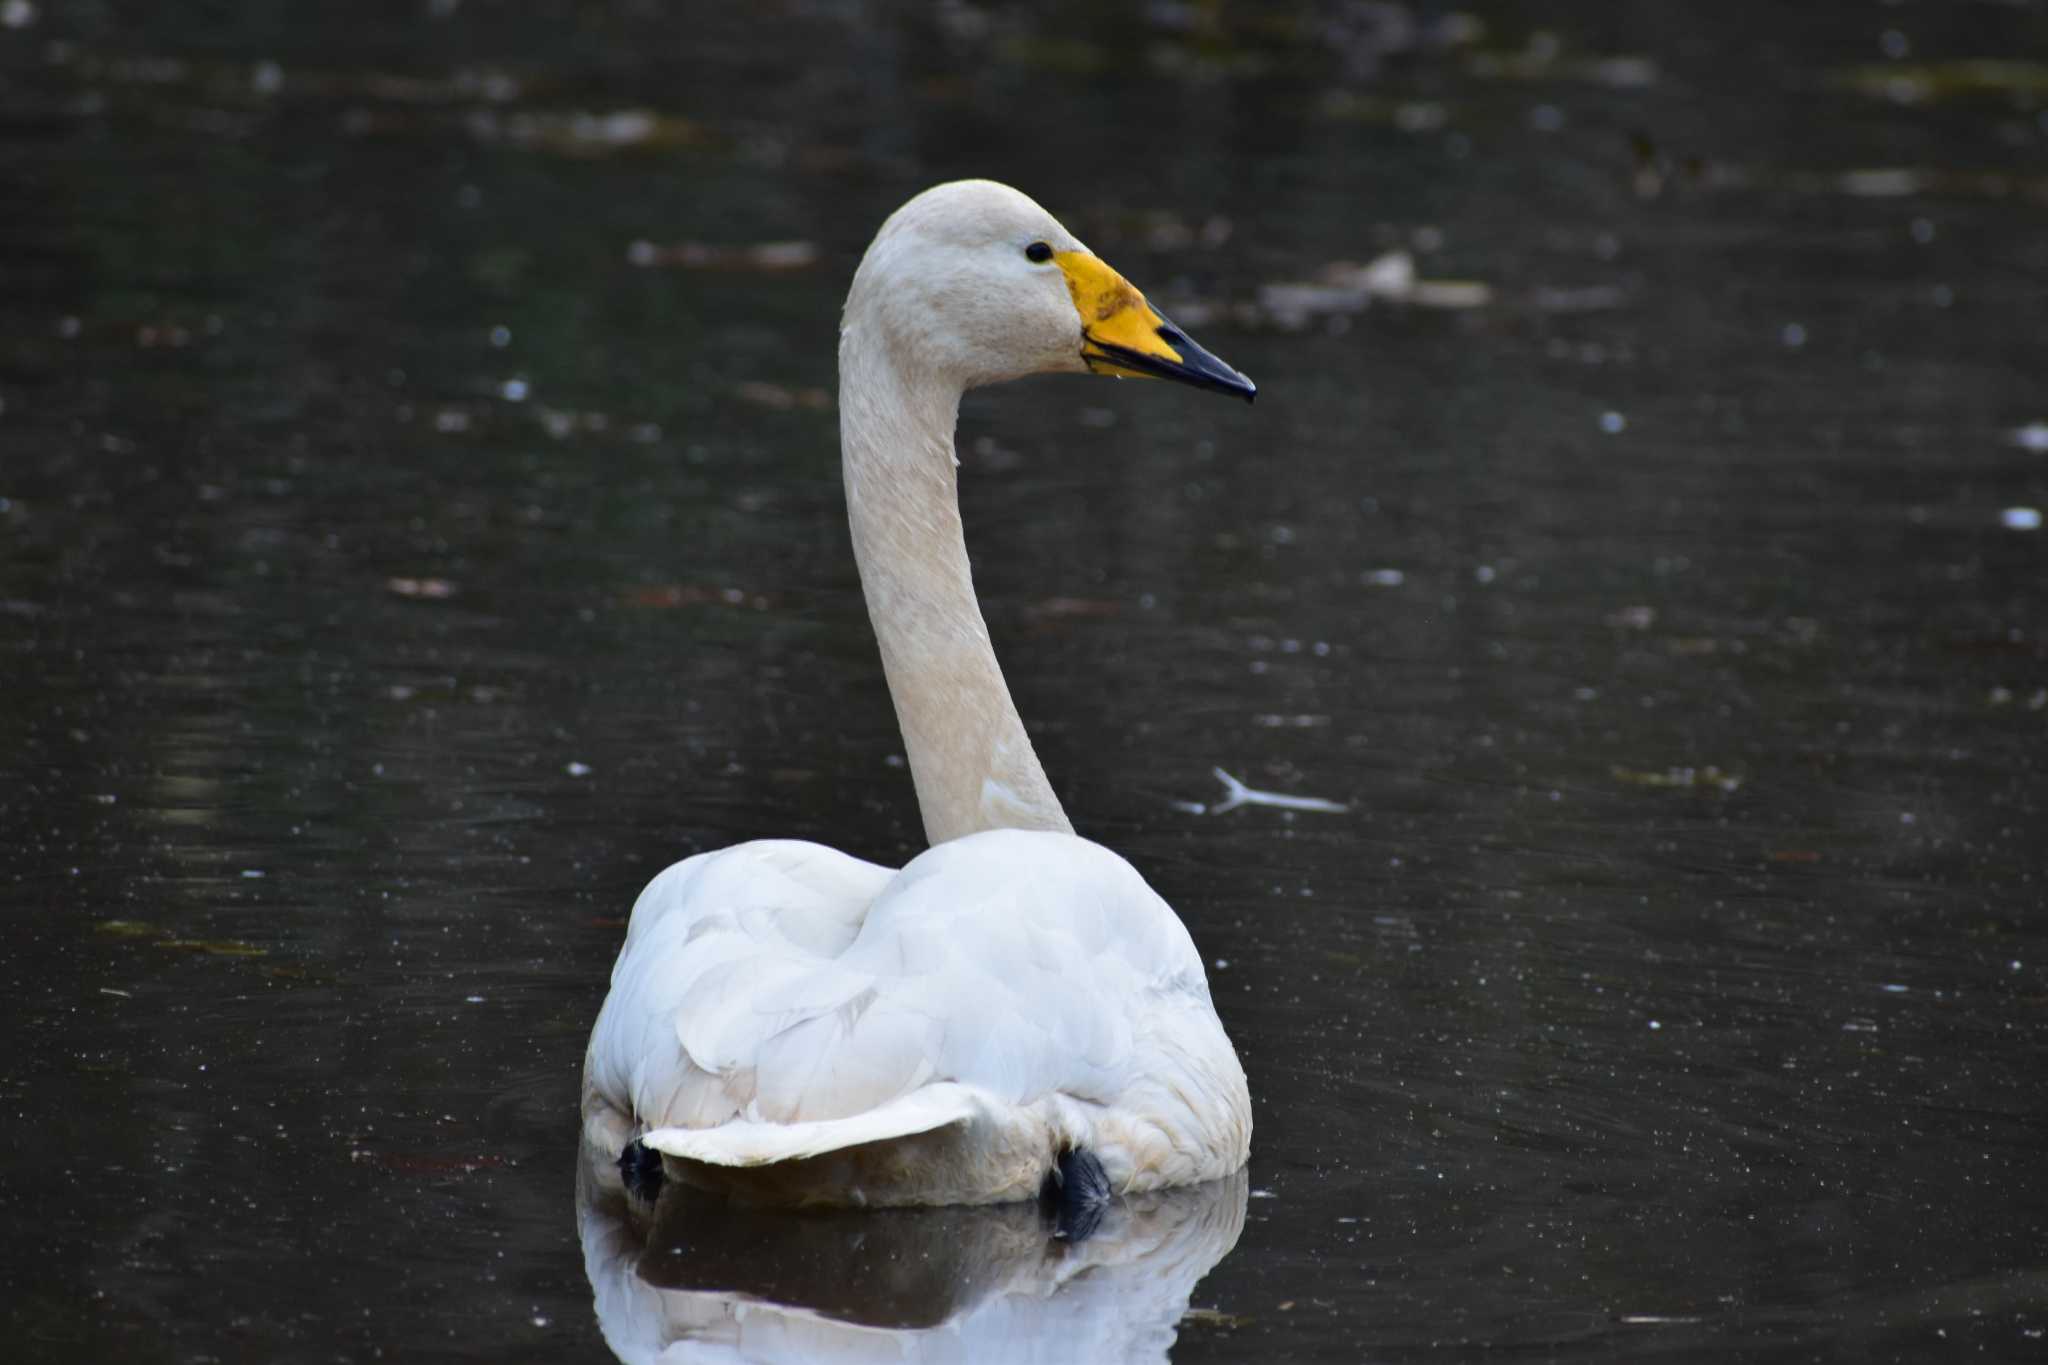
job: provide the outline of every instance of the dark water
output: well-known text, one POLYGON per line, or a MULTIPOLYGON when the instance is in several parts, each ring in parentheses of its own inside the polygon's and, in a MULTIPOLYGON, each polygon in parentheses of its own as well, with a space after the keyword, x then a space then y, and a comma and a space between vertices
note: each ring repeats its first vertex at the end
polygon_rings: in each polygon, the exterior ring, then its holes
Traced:
MULTIPOLYGON (((696 1272, 862 1321, 861 1350, 942 1359, 969 1316, 1021 1358, 1195 1360, 1441 1358, 2041 1359, 2048 1354, 2048 531, 2048 12, 2041 4, 1416 6, 952 7, 578 5, 158 6, 0 4, 0 972, 9 1360, 606 1359, 592 1297, 655 1312, 696 1272), (978 583, 1022 709, 1078 827, 1130 856, 1190 923, 1251 1076, 1258 1128, 1247 1187, 1144 1210, 1052 1294, 1044 1249, 1010 1217, 890 1225, 897 1268, 957 1256, 906 1287, 836 1241, 698 1272, 616 1251, 574 1202, 577 1069, 633 894, 668 860, 757 835, 812 837, 886 861, 914 853, 920 831, 846 547, 830 396, 837 301, 873 227, 916 188, 969 172, 1024 186, 1263 390, 1253 410, 1161 386, 1048 380, 970 399, 961 446, 978 583), (1350 810, 1210 814, 1214 769, 1350 810)), ((816 1358, 823 1340, 760 1336, 758 1358, 816 1358)))

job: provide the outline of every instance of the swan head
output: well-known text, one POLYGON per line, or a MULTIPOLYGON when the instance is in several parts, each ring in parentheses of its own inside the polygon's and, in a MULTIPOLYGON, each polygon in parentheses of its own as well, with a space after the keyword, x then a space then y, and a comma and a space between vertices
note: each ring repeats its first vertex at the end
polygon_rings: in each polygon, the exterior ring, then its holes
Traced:
POLYGON ((1146 302, 1144 296, 1025 194, 992 181, 970 180, 939 185, 911 199, 884 223, 860 264, 848 298, 843 331, 873 329, 905 373, 964 389, 1039 373, 1080 372, 1164 378, 1251 400, 1257 389, 1250 379, 1200 347, 1146 302))

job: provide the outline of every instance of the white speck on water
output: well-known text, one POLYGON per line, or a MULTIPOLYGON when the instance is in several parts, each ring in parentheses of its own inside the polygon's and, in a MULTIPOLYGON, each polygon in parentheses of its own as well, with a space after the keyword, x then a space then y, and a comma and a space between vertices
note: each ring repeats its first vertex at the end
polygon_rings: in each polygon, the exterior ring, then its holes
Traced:
POLYGON ((1256 1199, 1269 1199, 1277 1197, 1272 1191, 1265 1189, 1259 1189, 1255 1188, 1249 1193, 1249 1198, 1256 1199))
POLYGON ((1480 584, 1491 584, 1495 579, 1498 573, 1493 566, 1483 564, 1475 567, 1473 572, 1474 580, 1480 584))
POLYGON ((1843 1024, 1841 1031, 1856 1033, 1874 1033, 1878 1031, 1878 1027, 1874 1020, 1860 1019, 1851 1019, 1843 1024))
POLYGON ((456 433, 468 431, 470 425, 470 419, 467 413, 459 409, 444 409, 437 413, 434 420, 435 430, 445 433, 456 433))
POLYGON ((1909 989, 1908 985, 1897 983, 1883 983, 1881 989, 1887 993, 1901 994, 1906 993, 1909 989))
POLYGON ((1229 959, 1223 958, 1216 958, 1213 964, 1216 970, 1227 970, 1230 965, 1229 959))
POLYGON ((0 4, 0 25, 10 29, 20 29, 28 27, 34 23, 37 17, 37 7, 28 0, 6 0, 5 4, 0 4))
POLYGON ((519 378, 505 380, 500 387, 500 395, 509 402, 523 402, 529 395, 529 386, 526 380, 519 378))
POLYGON ((2012 434, 2013 443, 2028 451, 2035 453, 2048 453, 2048 421, 2036 421, 2017 428, 2012 434))
POLYGON ((1631 1313, 1619 1315, 1618 1321, 1624 1324, 1641 1325, 1694 1324, 1706 1321, 1702 1315, 1650 1313, 1631 1313))
POLYGON ((891 754, 884 757, 885 766, 895 769, 902 769, 905 765, 905 759, 903 755, 897 754, 891 754))
POLYGON ((1913 812, 1902 812, 1900 816, 1900 824, 1909 826, 1915 824, 1917 817, 1913 812))
POLYGON ((1807 339, 1807 331, 1801 323, 1791 322, 1782 327, 1780 338, 1782 345, 1789 349, 1797 349, 1803 347, 1807 339))
POLYGON ((2022 968, 2022 961, 2016 959, 2009 962, 2009 970, 2014 971, 2020 971, 2022 968))
POLYGON ((1626 429, 1627 423, 1625 416, 1617 411, 1610 410, 1602 413, 1599 419, 1599 426, 1601 431, 1609 435, 1618 434, 1626 429))
POLYGON ((465 1003, 478 1004, 485 1002, 485 997, 478 995, 470 995, 465 997, 465 1003))
POLYGON ((1648 1021, 1648 1028, 1653 1031, 1660 1031, 1662 1027, 1661 1021, 1653 1020, 1648 1021))
POLYGON ((258 61, 252 70, 250 84, 253 91, 260 94, 273 94, 282 89, 284 82, 284 70, 277 62, 270 60, 258 61))
POLYGON ((2006 529, 2026 531, 2038 530, 2042 523, 2042 514, 2038 508, 2023 506, 2004 508, 2000 514, 2001 523, 2006 529))
POLYGON ((1910 231, 1914 241, 1924 245, 1932 242, 1937 234, 1934 224, 1928 219, 1921 216, 1912 220, 1910 231))
POLYGON ((510 345, 512 337, 511 329, 501 324, 492 327, 489 334, 489 341, 493 347, 502 349, 510 345))
POLYGON ((551 1320, 544 1315, 535 1314, 531 1319, 532 1325, 537 1328, 547 1328, 550 1324, 551 1320))
POLYGON ((1895 29, 1887 29, 1880 36, 1880 48, 1884 55, 1893 60, 1900 60, 1910 54, 1911 50, 1910 40, 1900 31, 1895 29))
POLYGON ((1367 571, 1359 576, 1362 585, 1384 587, 1398 587, 1406 580, 1402 570, 1391 568, 1380 568, 1367 571))
POLYGON ((593 770, 591 766, 580 761, 571 761, 565 767, 565 771, 569 776, 582 777, 590 775, 593 770))
POLYGON ((263 869, 245 869, 241 871, 240 876, 245 879, 262 879, 267 875, 263 869))

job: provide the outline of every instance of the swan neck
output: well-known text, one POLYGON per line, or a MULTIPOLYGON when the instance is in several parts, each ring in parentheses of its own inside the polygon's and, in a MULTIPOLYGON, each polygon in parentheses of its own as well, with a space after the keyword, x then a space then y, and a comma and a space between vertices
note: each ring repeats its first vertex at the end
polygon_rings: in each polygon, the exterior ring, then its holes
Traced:
POLYGON ((843 468, 855 557, 929 840, 935 844, 990 828, 1072 831, 1035 753, 1002 675, 975 595, 959 510, 954 436, 961 390, 957 383, 906 372, 875 331, 864 329, 851 308, 842 336, 840 401, 843 468))

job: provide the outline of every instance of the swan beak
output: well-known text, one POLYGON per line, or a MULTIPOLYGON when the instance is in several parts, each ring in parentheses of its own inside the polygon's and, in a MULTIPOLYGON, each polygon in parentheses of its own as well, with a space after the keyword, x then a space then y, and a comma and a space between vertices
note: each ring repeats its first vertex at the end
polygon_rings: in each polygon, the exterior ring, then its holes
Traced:
POLYGON ((1160 377, 1252 401, 1257 391, 1253 381, 1194 342, 1147 303, 1142 294, 1105 263, 1085 251, 1057 252, 1053 258, 1063 272, 1082 324, 1081 358, 1092 372, 1121 376, 1160 377))

